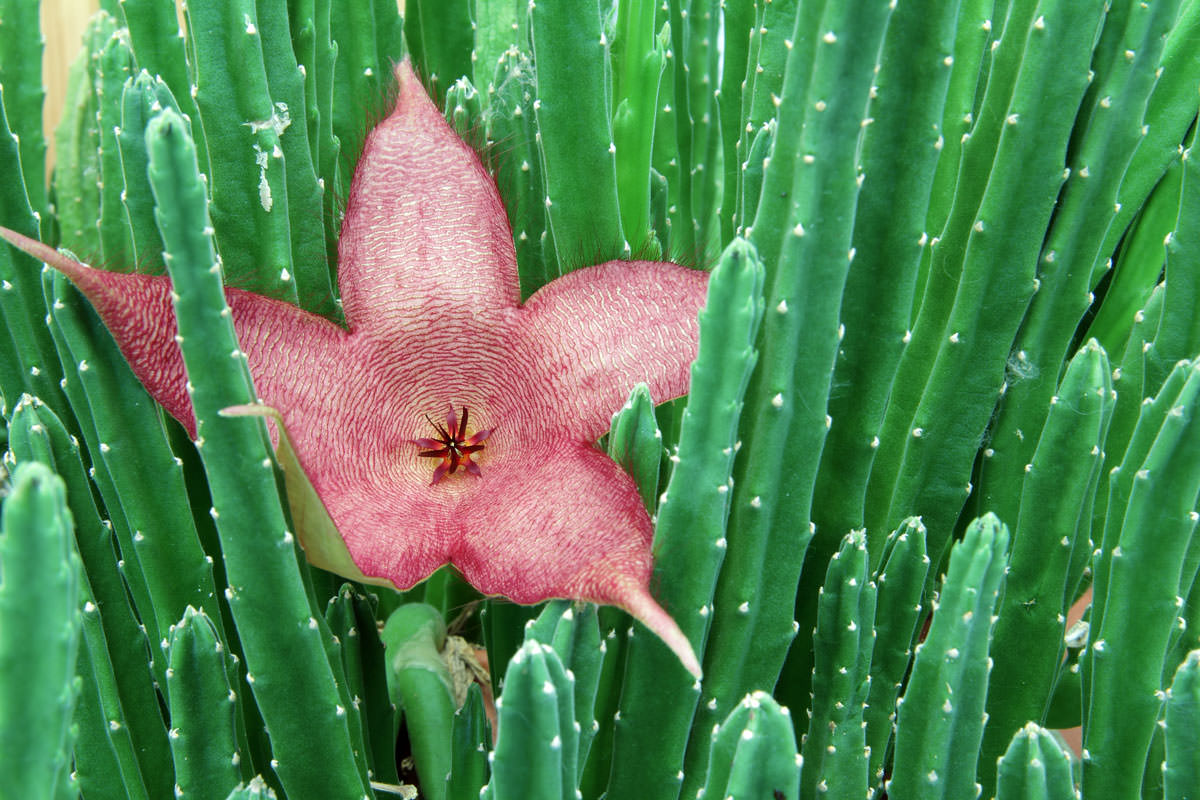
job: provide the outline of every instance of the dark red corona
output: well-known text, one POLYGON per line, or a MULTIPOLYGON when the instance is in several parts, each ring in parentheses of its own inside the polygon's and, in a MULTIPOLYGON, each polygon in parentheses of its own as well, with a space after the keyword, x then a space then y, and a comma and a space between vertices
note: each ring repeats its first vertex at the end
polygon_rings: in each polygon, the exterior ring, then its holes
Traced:
POLYGON ((441 458, 443 462, 435 468, 431 485, 437 484, 445 476, 456 472, 460 466, 464 468, 473 475, 480 476, 482 471, 472 459, 473 454, 484 449, 483 443, 493 432, 494 428, 481 430, 469 437, 465 436, 469 417, 468 407, 463 406, 460 420, 451 406, 448 413, 445 426, 435 422, 426 414, 426 418, 439 434, 439 438, 420 438, 413 441, 416 445, 425 449, 417 455, 421 457, 441 458))

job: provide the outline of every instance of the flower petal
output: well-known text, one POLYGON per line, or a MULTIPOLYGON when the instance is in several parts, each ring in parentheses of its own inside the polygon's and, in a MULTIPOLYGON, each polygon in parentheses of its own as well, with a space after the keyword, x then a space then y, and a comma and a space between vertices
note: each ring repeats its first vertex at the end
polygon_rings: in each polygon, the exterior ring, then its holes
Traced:
POLYGON ((594 440, 608 430, 612 414, 623 405, 633 384, 647 382, 655 402, 663 402, 688 392, 689 366, 697 353, 699 310, 704 304, 709 274, 668 263, 615 261, 571 272, 550 283, 530 297, 518 316, 524 344, 539 355, 549 388, 542 394, 558 404, 542 411, 566 429, 594 440))
MULTIPOLYGON (((171 301, 171 285, 169 277, 105 271, 84 265, 35 240, 1 227, 0 237, 65 274, 89 299, 133 370, 150 394, 195 437, 195 419, 186 389, 187 377, 176 338, 177 329, 171 301)), ((341 360, 338 354, 346 333, 331 322, 284 302, 236 289, 225 289, 241 348, 245 353, 259 395, 271 406, 287 410, 286 417, 294 429, 318 396, 337 386, 341 360)))
POLYGON ((613 461, 583 441, 562 441, 485 470, 475 492, 463 498, 455 512, 461 528, 449 557, 470 583, 485 594, 499 594, 526 605, 555 597, 615 605, 629 612, 667 643, 691 672, 699 676, 699 666, 688 640, 650 594, 652 526, 633 482, 613 461))
POLYGON ((440 323, 458 330, 461 315, 518 305, 519 296, 514 245, 505 210, 494 184, 475 153, 456 135, 427 95, 407 61, 397 65, 398 95, 394 111, 368 135, 353 181, 339 244, 339 283, 344 311, 352 331, 390 332, 432 329, 440 323))

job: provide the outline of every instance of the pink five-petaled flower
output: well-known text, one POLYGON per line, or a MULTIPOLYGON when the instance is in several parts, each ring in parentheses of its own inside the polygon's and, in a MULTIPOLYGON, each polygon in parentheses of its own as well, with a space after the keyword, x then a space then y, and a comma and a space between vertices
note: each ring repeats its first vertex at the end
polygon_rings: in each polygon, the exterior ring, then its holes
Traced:
MULTIPOLYGON (((594 445, 636 381, 645 381, 659 401, 684 394, 698 339, 697 314, 705 298, 707 274, 667 263, 610 262, 575 271, 553 281, 520 304, 512 231, 494 184, 474 152, 454 134, 405 62, 397 67, 398 95, 394 110, 369 136, 354 177, 340 238, 338 279, 348 330, 286 303, 230 288, 225 292, 260 400, 281 425, 276 432, 299 536, 314 564, 405 589, 451 562, 478 591, 524 603, 566 597, 622 607, 660 636, 694 675, 700 667, 685 635, 650 595, 652 525, 632 479, 594 445), (465 408, 487 436, 487 447, 469 452, 473 475, 432 464, 421 452, 451 445, 427 439, 429 416, 449 408, 465 408), (331 545, 313 545, 318 516, 353 563, 322 555, 331 545), (319 499, 318 512, 298 512, 302 484, 319 499)), ((166 277, 108 272, 86 267, 30 239, 0 228, 7 240, 65 273, 90 299, 148 391, 193 433, 195 429, 166 277)), ((446 438, 481 445, 483 433, 465 438, 466 410, 461 423, 446 438)))

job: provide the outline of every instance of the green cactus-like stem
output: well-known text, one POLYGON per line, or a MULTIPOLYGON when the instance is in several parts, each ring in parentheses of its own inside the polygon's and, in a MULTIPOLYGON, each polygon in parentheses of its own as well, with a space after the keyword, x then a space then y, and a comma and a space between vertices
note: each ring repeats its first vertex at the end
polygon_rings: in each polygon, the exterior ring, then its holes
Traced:
POLYGON ((512 46, 498 58, 488 91, 487 138, 509 155, 497 159, 492 168, 513 229, 522 297, 526 298, 548 281, 552 274, 557 275, 557 262, 551 241, 547 239, 545 193, 542 181, 542 163, 537 144, 536 116, 534 110, 534 70, 528 54, 512 46))
MULTIPOLYGON (((371 120, 380 119, 390 111, 386 106, 386 89, 391 83, 391 67, 403 57, 405 38, 397 4, 382 0, 344 4, 331 0, 317 0, 317 14, 323 26, 328 21, 330 36, 336 49, 336 59, 330 59, 332 70, 326 74, 332 101, 331 113, 332 132, 340 144, 341 152, 357 157, 361 153, 364 139, 371 127, 371 120)), ((353 169, 344 168, 337 171, 336 197, 347 197, 353 169)), ((408 6, 409 13, 418 10, 415 3, 408 6)), ((420 64, 420 55, 414 52, 414 56, 420 64)), ((323 98, 326 91, 323 87, 319 92, 323 98)), ((323 170, 321 174, 327 176, 332 173, 323 170)), ((318 47, 322 45, 319 32, 318 47)))
POLYGON ((75 779, 80 792, 86 792, 90 795, 119 798, 137 796, 122 787, 122 778, 114 750, 109 744, 106 723, 102 717, 94 684, 82 677, 91 675, 87 652, 84 647, 77 658, 77 669, 80 676, 81 690, 77 701, 73 723, 77 729, 73 750, 75 779))
MULTIPOLYGON (((690 397, 683 416, 673 474, 658 507, 655 539, 656 577, 660 601, 670 610, 697 652, 703 654, 713 610, 712 603, 718 573, 727 548, 725 524, 731 495, 731 474, 737 448, 737 424, 742 398, 757 357, 753 344, 762 313, 762 266, 749 242, 735 238, 711 275, 707 303, 700 315, 700 351, 692 368, 690 397)), ((639 631, 630 641, 614 749, 610 786, 615 795, 632 796, 642 791, 667 795, 679 791, 679 773, 700 692, 699 687, 660 641, 639 631)))
POLYGON ((1072 172, 1056 208, 1053 224, 1043 246, 1038 271, 1039 286, 1013 347, 1034 367, 1022 380, 1010 382, 989 439, 992 452, 979 489, 983 505, 1008 520, 1016 517, 1025 465, 1030 462, 1058 377, 1056 365, 1064 360, 1080 320, 1092 303, 1090 278, 1107 254, 1097 249, 1119 210, 1117 199, 1120 180, 1143 136, 1144 112, 1169 27, 1177 18, 1178 2, 1162 2, 1151 5, 1128 4, 1124 30, 1108 15, 1092 70, 1099 71, 1079 114, 1087 123, 1070 164, 1072 172), (1103 64, 1105 51, 1109 53, 1113 64, 1106 75, 1103 64), (1109 52, 1102 47, 1109 38, 1113 39, 1109 52))
POLYGON ((723 243, 731 241, 738 223, 737 201, 740 189, 743 152, 739 152, 739 148, 748 146, 749 140, 743 141, 745 134, 741 115, 743 106, 743 86, 747 84, 747 69, 755 67, 750 58, 752 32, 755 28, 756 6, 755 0, 736 0, 723 5, 721 23, 724 30, 724 47, 721 53, 721 74, 716 103, 719 114, 719 127, 722 163, 719 240, 723 243))
POLYGON ((796 800, 800 784, 802 759, 796 752, 792 721, 789 712, 764 692, 756 692, 742 699, 722 724, 712 731, 710 765, 700 796, 751 800, 751 798, 770 798, 796 800))
MULTIPOLYGON (((1045 707, 1061 662, 1067 613, 1091 550, 1089 533, 1093 499, 1103 461, 1102 447, 1115 400, 1109 363, 1102 349, 1093 339, 1073 358, 1052 402, 1041 436, 1026 473, 1004 592, 994 636, 993 665, 989 686, 988 723, 980 762, 986 764, 1001 756, 1016 731, 1029 720, 1044 724, 1045 707)), ((989 774, 980 777, 986 792, 992 791, 989 774)))
POLYGON ((452 764, 446 787, 446 797, 450 800, 478 800, 481 788, 488 782, 488 754, 492 743, 491 730, 485 712, 482 692, 478 684, 473 683, 468 689, 466 703, 455 712, 452 734, 452 764))
MULTIPOLYGON (((855 211, 853 245, 857 254, 848 275, 841 313, 845 333, 839 346, 834 385, 854 388, 831 393, 828 410, 832 423, 822 456, 816 491, 823 501, 814 509, 817 537, 813 568, 819 571, 847 530, 862 526, 864 496, 896 367, 905 346, 918 265, 929 240, 925 225, 935 166, 945 143, 941 125, 951 67, 958 2, 935 3, 936 14, 918 4, 900 5, 890 19, 863 138, 863 187, 855 211), (894 169, 895 153, 905 152, 906 169, 894 169)), ((873 532, 876 552, 887 529, 873 532)))
MULTIPOLYGON (((691 221, 683 216, 683 174, 677 138, 677 119, 680 111, 675 102, 675 71, 677 58, 669 46, 663 54, 663 76, 660 82, 652 152, 651 211, 655 236, 663 251, 677 258, 691 258, 694 252, 682 241, 686 238, 690 243, 691 221)), ((659 33, 670 34, 669 26, 659 33)))
POLYGON ((275 107, 267 85, 262 34, 258 28, 255 4, 252 0, 236 0, 222 4, 190 4, 187 9, 191 49, 195 53, 196 99, 206 134, 210 165, 209 181, 213 221, 227 274, 233 276, 249 290, 297 304, 298 294, 291 243, 288 189, 280 137, 291 124, 290 110, 275 107))
POLYGON ((1196 134, 1194 130, 1192 136, 1181 156, 1182 172, 1178 217, 1174 228, 1164 240, 1166 249, 1166 271, 1162 314, 1150 348, 1144 352, 1145 365, 1144 392, 1157 389, 1177 361, 1200 353, 1200 318, 1194 313, 1196 296, 1200 295, 1200 283, 1195 265, 1200 262, 1200 152, 1195 152, 1196 134))
POLYGON ((613 140, 616 151, 616 173, 622 227, 634 252, 641 252, 648 242, 651 192, 651 161, 659 87, 663 72, 666 43, 655 35, 655 3, 650 0, 620 0, 617 13, 617 28, 612 46, 613 78, 612 120, 613 140))
MULTIPOLYGON (((1094 546, 1102 552, 1114 548, 1119 537, 1119 523, 1123 518, 1128 501, 1136 468, 1147 455, 1167 410, 1170 398, 1177 396, 1185 379, 1183 371, 1173 371, 1154 396, 1141 399, 1136 395, 1143 384, 1144 361, 1140 354, 1148 347, 1161 316, 1165 288, 1159 283, 1144 309, 1138 312, 1123 356, 1113 374, 1117 401, 1105 446, 1107 472, 1101 478, 1093 521, 1094 546)), ((1092 583, 1103 585, 1107 582, 1108 558, 1092 558, 1092 583)), ((1102 614, 1105 594, 1093 598, 1091 620, 1098 620, 1102 614)))
MULTIPOLYGON (((196 123, 199 119, 185 58, 185 38, 180 26, 174 4, 160 0, 122 0, 120 6, 128 31, 128 37, 140 68, 165 83, 167 90, 178 102, 177 110, 196 123)), ((198 124, 193 124, 192 136, 197 146, 197 155, 201 173, 208 174, 207 153, 202 127, 198 124)), ((140 177, 127 172, 126 177, 140 177)), ((140 137, 144 128, 137 128, 140 137)))
POLYGON ((168 654, 167 691, 171 717, 170 743, 174 759, 176 778, 176 796, 201 798, 205 800, 222 800, 246 777, 245 772, 250 766, 248 758, 244 764, 237 734, 241 714, 239 694, 231 687, 237 680, 237 671, 222 643, 215 626, 204 613, 189 607, 171 632, 168 654))
MULTIPOLYGON (((309 144, 312 149, 312 159, 323 190, 323 215, 328 265, 337 264, 337 243, 342 213, 336 198, 345 196, 343 183, 349 173, 348 165, 342 163, 342 143, 334 133, 335 115, 334 73, 338 50, 332 40, 330 0, 298 0, 292 7, 293 45, 298 68, 304 70, 306 124, 309 130, 309 144)), ((343 91, 336 95, 341 99, 343 91)))
MULTIPOLYGON (((150 590, 133 545, 133 532, 126 519, 116 487, 103 459, 97 458, 87 471, 102 500, 103 522, 113 536, 123 556, 117 564, 120 574, 118 581, 123 581, 132 599, 139 620, 150 642, 161 642, 158 620, 154 614, 150 590)), ((63 380, 61 386, 73 412, 72 417, 85 443, 87 452, 100 453, 99 441, 90 412, 90 406, 82 384, 78 377, 77 363, 73 361, 61 328, 54 319, 70 309, 74 313, 87 304, 66 280, 53 271, 44 272, 45 294, 55 313, 51 317, 51 324, 47 326, 54 338, 65 369, 69 368, 70 372, 63 380)), ((150 665, 155 669, 158 680, 162 682, 163 664, 151 658, 150 665)))
POLYGON ((868 797, 868 758, 864 714, 871 681, 870 668, 875 641, 876 584, 869 579, 869 559, 865 530, 846 535, 841 547, 830 560, 825 580, 819 593, 817 625, 813 635, 814 667, 812 682, 813 702, 807 735, 803 738, 802 751, 806 768, 801 775, 801 795, 814 797, 818 791, 828 791, 832 797, 868 797))
POLYGON ((471 4, 465 0, 418 0, 408 4, 406 10, 410 15, 405 22, 405 35, 434 97, 441 100, 458 79, 473 76, 472 54, 475 46, 474 23, 471 4))
MULTIPOLYGON (((1166 170, 1179 157, 1178 147, 1195 119, 1194 96, 1196 82, 1200 77, 1200 65, 1194 58, 1195 42, 1200 33, 1200 8, 1190 3, 1184 6, 1178 18, 1168 34, 1154 85, 1146 105, 1142 138, 1123 176, 1117 199, 1120 204, 1115 223, 1109 227, 1100 253, 1111 253, 1124 235, 1129 221, 1140 209, 1166 170)), ((1110 267, 1105 260, 1095 264, 1097 272, 1092 275, 1093 287, 1110 267)))
POLYGON ((0 584, 0 672, 6 676, 0 689, 0 748, 5 754, 6 768, 0 772, 0 795, 22 797, 67 798, 77 791, 70 778, 71 718, 79 688, 74 679, 76 654, 80 641, 80 562, 73 543, 73 521, 66 505, 64 483, 44 464, 26 461, 13 472, 11 490, 3 503, 0 533, 0 562, 3 566, 3 580, 0 584))
POLYGON ((129 42, 127 29, 119 28, 108 38, 98 56, 95 86, 99 132, 99 161, 100 215, 97 221, 100 239, 100 255, 105 263, 116 265, 129 264, 134 254, 130 239, 131 233, 122 199, 126 186, 117 138, 122 122, 122 97, 124 84, 135 72, 135 59, 129 42))
POLYGON ((539 642, 527 641, 510 661, 505 676, 503 693, 497 701, 499 735, 492 764, 492 778, 487 788, 487 796, 495 800, 521 800, 534 797, 544 800, 571 800, 576 797, 578 734, 575 725, 573 680, 565 670, 554 648, 539 642))
MULTIPOLYGON (((395 727, 394 710, 389 695, 384 647, 376 621, 374 596, 360 594, 349 584, 345 584, 329 601, 325 614, 326 621, 337 642, 351 704, 347 709, 352 719, 357 716, 363 739, 363 747, 372 779, 388 783, 399 783, 395 755, 395 727)), ((358 735, 352 724, 351 730, 352 738, 358 735)))
POLYGON ((484 603, 479 616, 483 628, 485 644, 487 648, 493 688, 498 695, 508 661, 524 642, 526 624, 538 616, 540 609, 535 606, 524 606, 502 601, 484 603))
POLYGON ((539 641, 554 648, 566 670, 574 677, 574 702, 575 722, 579 743, 576 763, 580 777, 598 726, 594 717, 597 690, 605 654, 602 646, 596 606, 572 604, 567 601, 551 601, 538 618, 526 627, 526 641, 539 641))
MULTIPOLYGON (((912 316, 915 317, 927 289, 933 254, 933 243, 943 230, 953 204, 957 200, 956 187, 963 148, 979 111, 977 93, 982 74, 981 67, 994 54, 989 49, 1003 23, 1002 19, 992 19, 996 12, 992 0, 961 0, 952 53, 953 64, 947 88, 940 127, 943 135, 942 150, 935 169, 931 187, 925 228, 931 245, 923 251, 915 286, 912 316)), ((933 273, 934 282, 944 280, 953 281, 955 276, 945 273, 933 273)), ((1013 14, 1024 15, 1029 4, 1024 2, 1012 8, 1013 14)))
MULTIPOLYGON (((1006 379, 1003 367, 1028 302, 1036 290, 1037 255, 1063 178, 1062 154, 1071 131, 1071 117, 1061 109, 1077 106, 1086 85, 1086 65, 1103 10, 1103 2, 1071 2, 1043 2, 1028 27, 1005 32, 994 61, 978 122, 964 149, 955 202, 939 244, 935 247, 929 274, 961 276, 954 286, 928 283, 909 347, 902 356, 867 494, 867 527, 884 526, 911 513, 921 514, 930 533, 929 552, 939 558, 968 495, 978 442, 992 412, 990 404, 978 400, 991 394, 998 399, 1006 379), (1064 74, 1049 93, 1043 77, 1049 69, 1064 74), (982 176, 1020 172, 1020 181, 988 181, 982 176), (997 79, 1003 65, 1013 68, 1011 83, 997 79)), ((1011 14, 1007 25, 1017 24, 1011 14)))
POLYGON ((668 2, 661 5, 656 21, 665 22, 670 42, 663 55, 664 74, 660 83, 652 166, 667 179, 671 223, 669 237, 672 251, 693 258, 696 250, 693 225, 691 116, 688 95, 688 75, 684 66, 685 10, 680 2, 668 2))
MULTIPOLYGON (((106 657, 111 663, 124 722, 142 773, 157 776, 171 775, 171 756, 155 687, 155 677, 146 656, 149 643, 128 600, 128 591, 118 570, 111 523, 106 525, 98 513, 77 444, 48 406, 26 395, 14 407, 9 426, 9 446, 18 463, 37 460, 56 471, 65 483, 68 505, 75 524, 75 540, 87 577, 94 609, 87 612, 98 617, 103 640, 108 644, 106 657)), ((110 770, 87 758, 98 750, 85 744, 76 748, 77 768, 86 791, 88 782, 110 770)), ((112 757, 106 720, 98 719, 99 729, 91 729, 81 720, 81 740, 102 739, 100 755, 112 757)), ((98 712, 93 679, 80 702, 98 712)), ((90 657, 81 659, 79 674, 93 675, 90 657)), ((169 782, 157 785, 164 791, 170 788, 169 782)))
POLYGON ((744 234, 746 228, 754 218, 762 189, 763 173, 767 158, 773 146, 776 129, 776 124, 773 119, 759 127, 749 140, 747 157, 740 167, 740 193, 738 228, 739 235, 744 234))
POLYGON ((99 218, 100 192, 100 137, 94 81, 100 51, 119 26, 106 11, 102 10, 90 19, 84 35, 84 47, 70 69, 62 119, 56 131, 54 190, 57 197, 63 198, 57 208, 63 245, 82 253, 93 255, 100 253, 99 233, 95 223, 99 218))
MULTIPOLYGON (((59 384, 62 374, 56 359, 53 342, 44 323, 46 308, 41 296, 41 286, 36 261, 13 248, 4 247, 0 249, 0 314, 8 332, 4 337, 5 354, 0 359, 0 385, 9 408, 22 393, 27 392, 42 398, 62 417, 66 416, 67 408, 59 384)), ((0 182, 0 219, 5 220, 5 226, 36 237, 39 222, 29 202, 22 179, 19 147, 9 128, 4 105, 5 94, 0 88, 0 173, 14 178, 0 182)))
POLYGON ((1165 708, 1165 734, 1166 758, 1163 768, 1165 800, 1186 800, 1200 783, 1200 699, 1200 650, 1191 651, 1175 672, 1174 679, 1167 693, 1165 708))
POLYGON ((255 776, 248 784, 236 788, 228 794, 226 800, 276 800, 277 796, 273 789, 259 776, 255 776))
POLYGON ((244 648, 247 676, 270 734, 279 777, 291 797, 369 797, 364 762, 355 760, 345 710, 350 701, 339 682, 323 642, 329 633, 307 596, 296 559, 293 536, 286 528, 265 431, 260 421, 219 418, 220 408, 255 400, 249 375, 229 318, 210 230, 205 189, 197 171, 193 146, 181 117, 168 109, 152 121, 147 131, 151 181, 157 204, 156 211, 174 289, 174 305, 182 353, 192 384, 191 397, 197 420, 197 444, 206 469, 213 504, 212 511, 224 553, 228 586, 226 596, 244 648), (302 709, 294 703, 297 695, 307 698, 302 709))
MULTIPOLYGON (((946 2, 930 7, 900 4, 890 18, 864 127, 862 146, 862 188, 855 211, 853 242, 855 260, 849 269, 840 315, 842 335, 828 407, 830 430, 822 451, 815 492, 822 500, 812 509, 815 532, 807 562, 809 575, 801 578, 801 586, 818 586, 825 565, 847 531, 864 525, 864 499, 898 362, 905 348, 917 271, 929 239, 925 225, 934 170, 944 144, 941 123, 950 76, 958 2, 946 2), (898 152, 907 153, 905 169, 894 169, 893 160, 898 152)), ((797 616, 801 630, 813 628, 819 608, 810 589, 802 589, 797 616)), ((811 667, 807 648, 796 648, 790 655, 792 679, 802 681, 811 667)), ((876 565, 882 540, 889 529, 867 530, 876 565)), ((801 685, 790 699, 794 705, 805 692, 801 685)))
MULTIPOLYGON (((318 74, 322 69, 331 70, 332 64, 326 59, 318 60, 318 26, 322 28, 323 38, 319 46, 323 57, 331 49, 328 37, 328 17, 321 21, 317 17, 317 3, 313 0, 299 0, 290 4, 287 19, 290 25, 287 35, 297 71, 300 75, 304 114, 303 120, 295 119, 295 124, 304 124, 305 137, 310 150, 309 159, 319 175, 323 175, 321 158, 323 129, 321 117, 325 113, 331 98, 327 98, 324 108, 318 94, 318 74)), ((325 121, 325 129, 331 130, 329 119, 325 121)), ((323 9, 328 10, 328 3, 322 3, 323 9)))
POLYGON ((995 800, 1073 800, 1077 797, 1073 780, 1070 760, 1051 733, 1031 721, 1014 734, 1008 747, 998 764, 998 775, 995 800))
POLYGON ((1130 333, 1136 312, 1147 302, 1162 273, 1167 236, 1173 232, 1179 215, 1180 191, 1183 175, 1182 165, 1177 161, 1170 166, 1129 228, 1127 236, 1113 261, 1111 282, 1088 330, 1089 337, 1096 338, 1107 351, 1115 356, 1121 354, 1130 333))
POLYGON ((662 462, 662 434, 658 427, 654 412, 654 405, 647 385, 643 383, 635 386, 623 407, 614 415, 609 434, 608 453, 635 480, 644 503, 651 512, 655 508, 660 466, 662 462))
POLYGON ((149 800, 172 793, 174 771, 169 759, 159 763, 141 762, 122 708, 116 674, 108 656, 108 648, 100 619, 99 609, 92 600, 85 584, 83 588, 83 633, 79 654, 78 674, 81 685, 78 721, 81 729, 75 747, 75 768, 80 788, 85 794, 103 797, 127 797, 133 800, 149 800), (150 772, 156 766, 160 771, 150 772))
POLYGON ((1195 418, 1200 409, 1200 369, 1193 362, 1181 362, 1172 372, 1155 401, 1145 406, 1111 493, 1129 493, 1123 507, 1109 498, 1109 524, 1096 559, 1091 637, 1084 665, 1085 706, 1083 779, 1085 791, 1116 800, 1140 796, 1142 769, 1129 769, 1131 763, 1142 765, 1161 709, 1162 666, 1172 628, 1176 626, 1180 610, 1180 568, 1197 524, 1196 504, 1200 488, 1200 427, 1195 418))
POLYGON ((1007 527, 991 514, 974 521, 950 553, 949 566, 925 641, 917 647, 912 673, 898 713, 893 774, 887 785, 888 796, 896 800, 974 797, 984 716, 993 612, 1002 586, 1009 536, 1007 527))
POLYGON ((300 71, 289 33, 289 13, 287 0, 258 0, 256 23, 260 30, 264 71, 277 125, 287 127, 277 139, 283 155, 289 226, 291 233, 291 268, 295 275, 298 299, 302 307, 328 317, 335 315, 330 267, 326 260, 326 241, 322 227, 314 223, 322 214, 325 189, 319 182, 309 140, 309 130, 302 116, 306 105, 306 76, 300 71))
POLYGON ((596 723, 593 727, 592 742, 582 774, 581 789, 585 797, 599 796, 606 791, 610 781, 615 729, 618 718, 619 705, 624 683, 624 672, 628 642, 628 632, 633 626, 633 620, 628 614, 612 607, 601 607, 597 614, 600 628, 602 661, 593 714, 596 723))
POLYGON ((104 497, 111 513, 121 513, 127 533, 121 537, 122 553, 129 569, 141 572, 152 605, 139 605, 139 616, 156 620, 157 643, 167 640, 167 632, 189 605, 203 609, 213 621, 220 619, 212 567, 198 539, 181 467, 169 447, 158 407, 143 388, 89 304, 61 274, 53 277, 56 297, 51 310, 52 327, 60 339, 59 349, 65 368, 70 364, 86 404, 76 412, 91 421, 85 436, 94 465, 102 462, 112 490, 104 497), (144 491, 149 483, 157 488, 152 494, 144 491))
POLYGON ((461 77, 450 86, 446 93, 444 107, 446 118, 460 138, 477 146, 482 145, 482 141, 476 141, 483 135, 480 126, 482 118, 482 101, 479 93, 469 78, 461 77))
MULTIPOLYGON (((121 163, 121 176, 124 189, 122 200, 130 237, 130 253, 140 271, 161 273, 163 267, 161 261, 162 244, 153 215, 153 197, 147 176, 148 156, 145 144, 145 127, 158 109, 169 107, 179 111, 177 102, 166 83, 143 70, 125 84, 122 94, 120 127, 116 137, 121 163)), ((193 133, 200 126, 192 126, 193 133)))
POLYGON ((505 52, 514 47, 522 40, 518 36, 521 22, 526 21, 527 17, 523 6, 510 0, 474 0, 475 24, 473 48, 471 57, 474 66, 473 83, 487 93, 496 71, 498 62, 505 52))
POLYGON ((671 23, 673 34, 677 29, 682 35, 681 58, 676 63, 676 69, 684 65, 690 120, 690 162, 691 182, 691 223, 695 237, 694 248, 697 256, 717 254, 720 244, 718 218, 720 195, 722 141, 719 120, 718 94, 720 83, 718 64, 722 55, 719 48, 721 14, 718 7, 709 4, 673 2, 672 6, 680 10, 682 16, 678 29, 673 19, 671 23))
POLYGON ((795 590, 812 530, 810 518, 813 483, 829 422, 825 412, 839 339, 839 313, 843 287, 854 256, 851 239, 858 184, 858 136, 865 115, 878 52, 891 8, 887 2, 829 3, 823 10, 801 5, 789 57, 770 166, 765 170, 762 199, 749 237, 766 267, 766 301, 758 348, 760 361, 747 390, 740 434, 744 445, 734 472, 735 490, 728 527, 735 530, 716 591, 712 638, 723 643, 706 658, 706 676, 717 702, 711 712, 706 704, 688 749, 684 795, 694 794, 708 753, 707 730, 750 689, 774 686, 795 632, 795 590))
MULTIPOLYGON (((760 3, 749 44, 741 113, 747 136, 752 137, 776 117, 778 100, 782 92, 784 72, 790 50, 789 41, 796 45, 792 38, 796 32, 803 34, 809 28, 796 26, 798 2, 794 0, 776 0, 771 3, 760 3)), ((744 190, 742 225, 747 226, 754 215, 744 212, 746 201, 753 197, 757 203, 757 192, 744 190)), ((804 13, 820 10, 818 4, 812 4, 804 13)), ((742 145, 742 152, 748 152, 747 144, 742 145)))
POLYGON ((596 261, 631 253, 621 224, 613 133, 607 93, 611 82, 608 60, 608 43, 604 35, 598 6, 579 8, 566 3, 544 1, 529 4, 530 28, 536 73, 536 115, 545 189, 546 212, 560 270, 568 270, 596 261), (577 198, 587 196, 590 202, 580 203, 577 198))
POLYGON ((42 111, 46 93, 41 76, 41 68, 45 41, 39 19, 39 4, 20 0, 4 0, 0 5, 0 85, 6 94, 5 103, 9 124, 18 137, 23 177, 33 208, 40 210, 46 206, 45 164, 46 146, 42 123, 42 111))
MULTIPOLYGON (((1093 533, 1098 539, 1106 528, 1108 518, 1114 513, 1108 506, 1115 501, 1123 506, 1128 494, 1112 495, 1112 484, 1119 474, 1112 471, 1125 457, 1142 409, 1145 366, 1144 351, 1149 348, 1160 322, 1165 298, 1165 287, 1160 283, 1155 286, 1143 308, 1135 313, 1132 326, 1122 352, 1112 359, 1114 365, 1113 382, 1117 400, 1105 445, 1106 466, 1099 485, 1093 518, 1093 533)), ((1144 441, 1140 445, 1143 456, 1148 443, 1144 441)))
POLYGON ((413 756, 425 795, 434 800, 443 800, 446 796, 446 780, 450 773, 453 760, 451 747, 455 702, 451 676, 441 653, 446 641, 446 625, 437 609, 426 604, 408 603, 399 607, 390 615, 382 633, 386 651, 389 691, 393 704, 403 713, 413 751, 413 756))
POLYGON ((870 665, 870 683, 864 717, 869 758, 871 787, 882 787, 885 765, 895 726, 897 700, 912 657, 912 647, 919 631, 919 622, 928 605, 923 601, 931 562, 926 553, 926 531, 919 518, 908 518, 885 540, 880 566, 873 579, 878 589, 874 622, 875 642, 870 665))

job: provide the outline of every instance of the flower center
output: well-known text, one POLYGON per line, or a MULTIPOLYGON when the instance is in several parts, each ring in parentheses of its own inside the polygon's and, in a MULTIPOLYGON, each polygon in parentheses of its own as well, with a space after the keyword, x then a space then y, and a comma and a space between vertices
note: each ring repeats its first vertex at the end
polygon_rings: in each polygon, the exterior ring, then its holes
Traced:
POLYGON ((412 442, 423 449, 418 457, 439 458, 443 461, 435 468, 430 486, 436 484, 449 474, 453 474, 461 467, 475 476, 481 476, 481 469, 472 459, 473 454, 484 449, 483 443, 493 432, 495 428, 480 430, 468 437, 466 433, 469 416, 468 408, 463 405, 460 419, 452 406, 449 411, 444 426, 426 415, 427 422, 437 431, 438 438, 418 438, 412 442))

